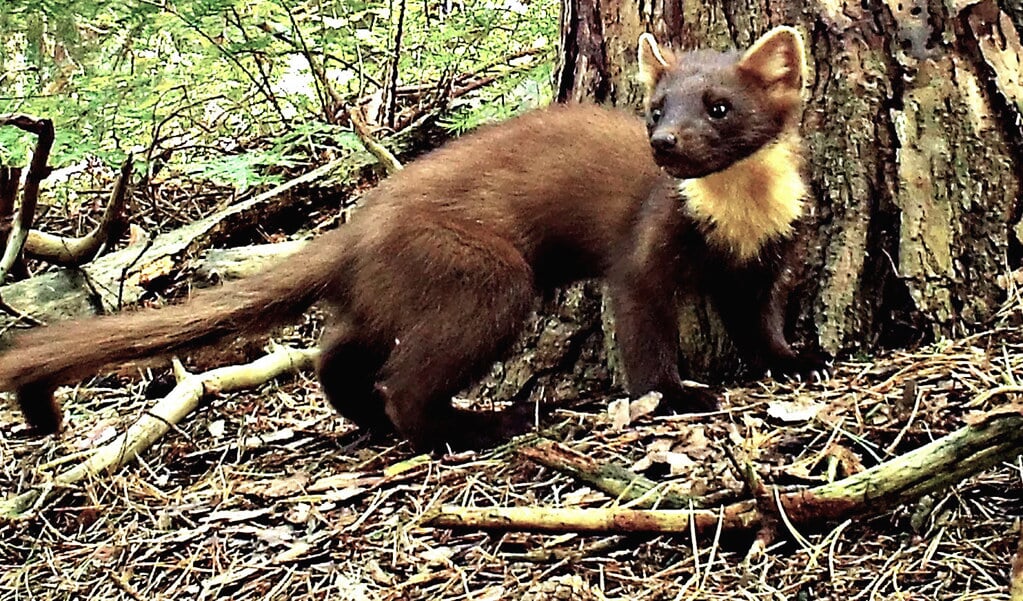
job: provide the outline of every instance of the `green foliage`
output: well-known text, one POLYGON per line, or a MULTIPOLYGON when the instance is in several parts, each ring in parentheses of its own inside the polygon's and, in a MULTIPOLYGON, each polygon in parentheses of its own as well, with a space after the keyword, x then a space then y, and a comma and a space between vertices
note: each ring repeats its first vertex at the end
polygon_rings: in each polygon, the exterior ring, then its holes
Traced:
MULTIPOLYGON (((306 52, 325 69, 329 84, 347 100, 387 97, 402 0, 0 0, 0 113, 24 112, 53 119, 59 135, 50 162, 59 168, 92 156, 112 165, 131 152, 142 159, 170 152, 172 170, 244 188, 270 181, 287 168, 317 160, 325 150, 346 150, 358 144, 352 134, 330 124, 335 110, 308 62, 306 52)), ((466 0, 459 2, 405 0, 397 83, 400 89, 416 87, 420 95, 399 94, 397 111, 404 115, 438 95, 431 92, 449 85, 456 89, 485 78, 494 80, 459 99, 447 123, 460 132, 489 119, 498 119, 549 100, 551 66, 558 25, 556 0, 466 0), (532 49, 532 55, 512 61, 507 57, 532 49), (444 14, 445 3, 456 7, 444 14)), ((10 127, 0 128, 0 164, 23 164, 34 139, 10 127)))

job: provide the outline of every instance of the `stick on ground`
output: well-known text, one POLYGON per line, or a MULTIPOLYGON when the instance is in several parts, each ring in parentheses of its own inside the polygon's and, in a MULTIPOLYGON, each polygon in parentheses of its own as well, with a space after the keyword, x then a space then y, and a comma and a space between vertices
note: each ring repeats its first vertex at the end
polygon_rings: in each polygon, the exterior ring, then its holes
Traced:
MULTIPOLYGON (((1004 461, 1011 461, 1023 452, 1023 417, 1017 404, 989 413, 958 430, 906 454, 839 481, 808 489, 777 493, 777 509, 795 526, 822 527, 852 517, 866 517, 946 488, 1004 461)), ((731 504, 719 510, 644 510, 613 507, 592 509, 516 507, 470 508, 445 506, 424 517, 424 525, 440 527, 555 532, 685 532, 692 521, 696 533, 705 534, 717 525, 720 514, 723 531, 744 532, 762 528, 765 518, 753 500, 731 504)))
POLYGON ((311 368, 318 351, 314 349, 298 349, 281 347, 249 364, 222 367, 200 374, 188 374, 176 361, 175 372, 178 383, 172 391, 141 416, 121 435, 99 448, 83 462, 75 467, 58 475, 49 483, 32 489, 0 503, 0 517, 14 518, 45 502, 53 489, 70 485, 88 477, 115 470, 129 462, 152 445, 196 407, 201 399, 210 394, 236 391, 261 385, 278 376, 311 368))

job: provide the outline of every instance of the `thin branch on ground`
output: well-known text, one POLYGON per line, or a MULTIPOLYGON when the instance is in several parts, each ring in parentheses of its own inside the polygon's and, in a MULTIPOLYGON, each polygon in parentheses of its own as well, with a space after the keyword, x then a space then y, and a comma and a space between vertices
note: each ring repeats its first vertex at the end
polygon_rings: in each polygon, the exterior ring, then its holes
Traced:
POLYGON ((98 449, 79 465, 56 476, 50 481, 0 503, 0 517, 15 518, 46 503, 51 492, 105 472, 111 472, 131 461, 151 446, 199 405, 199 401, 209 395, 237 391, 262 385, 279 376, 311 368, 318 351, 314 349, 299 349, 281 347, 249 364, 222 367, 200 374, 190 374, 175 360, 175 374, 178 383, 173 390, 142 415, 122 434, 98 449))
MULTIPOLYGON (((1018 405, 1010 405, 989 413, 958 430, 927 445, 844 479, 813 488, 776 494, 777 509, 795 526, 836 523, 851 517, 872 516, 898 505, 947 488, 1003 461, 1011 461, 1023 452, 1023 416, 1018 405)), ((524 507, 469 508, 444 506, 423 520, 429 526, 551 532, 686 532, 691 522, 698 533, 705 534, 717 525, 718 510, 642 510, 614 507, 591 509, 524 507)), ((725 531, 744 532, 762 528, 766 522, 755 501, 746 500, 721 508, 722 524, 725 531)))
POLYGON ((63 237, 35 230, 30 231, 24 247, 26 253, 47 262, 63 266, 76 266, 81 265, 93 259, 103 246, 108 244, 110 236, 122 215, 127 196, 134 164, 133 159, 130 155, 121 165, 120 171, 101 219, 92 231, 81 237, 63 237))

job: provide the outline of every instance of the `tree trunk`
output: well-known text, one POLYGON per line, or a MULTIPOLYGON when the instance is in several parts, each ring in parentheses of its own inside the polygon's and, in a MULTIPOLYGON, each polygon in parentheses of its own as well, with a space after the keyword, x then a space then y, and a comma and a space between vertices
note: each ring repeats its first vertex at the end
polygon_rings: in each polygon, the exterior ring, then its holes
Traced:
MULTIPOLYGON (((805 3, 794 0, 712 0, 702 3, 655 0, 565 0, 562 17, 563 53, 558 85, 561 99, 585 99, 639 108, 640 88, 634 80, 636 38, 646 30, 675 49, 745 47, 773 25, 790 24, 800 28, 807 41, 810 74, 803 123, 814 208, 804 225, 805 263, 790 302, 791 338, 819 345, 832 353, 902 345, 968 332, 992 320, 1005 296, 995 277, 1020 265, 1021 164, 1023 160, 1023 89, 1021 85, 1023 13, 1018 0, 888 0, 844 0, 805 3)), ((712 355, 730 356, 712 312, 699 303, 688 303, 681 319, 697 375, 722 366, 712 355)))

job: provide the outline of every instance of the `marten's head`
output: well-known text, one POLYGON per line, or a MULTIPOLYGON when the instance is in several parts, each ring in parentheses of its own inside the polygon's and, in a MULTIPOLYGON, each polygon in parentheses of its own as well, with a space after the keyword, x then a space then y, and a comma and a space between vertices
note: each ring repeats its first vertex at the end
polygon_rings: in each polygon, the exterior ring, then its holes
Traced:
POLYGON ((704 50, 677 55, 659 46, 652 35, 645 33, 639 39, 639 78, 646 88, 647 126, 655 161, 671 176, 686 179, 699 178, 724 169, 778 139, 786 130, 797 126, 805 71, 804 46, 799 32, 791 27, 776 27, 759 38, 747 51, 722 53, 704 50))

